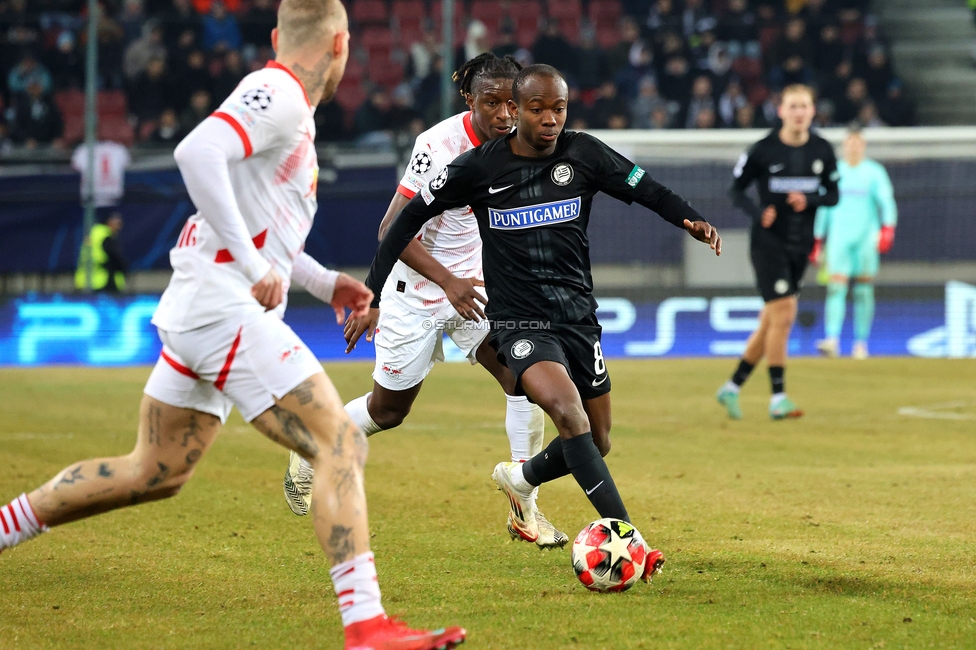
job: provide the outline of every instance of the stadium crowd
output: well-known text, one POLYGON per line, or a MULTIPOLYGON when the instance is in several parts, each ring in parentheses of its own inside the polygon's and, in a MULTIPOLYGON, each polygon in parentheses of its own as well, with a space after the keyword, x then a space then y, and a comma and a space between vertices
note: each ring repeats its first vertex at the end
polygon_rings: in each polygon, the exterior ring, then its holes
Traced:
MULTIPOLYGON (((914 125, 914 110, 890 64, 889 46, 864 0, 458 0, 454 67, 487 50, 528 63, 548 63, 561 69, 570 80, 570 128, 744 128, 772 125, 779 89, 796 82, 812 84, 819 92, 817 124, 914 125)), ((272 55, 268 36, 276 21, 276 0, 102 0, 98 22, 100 138, 125 142, 174 144, 211 112, 247 72, 263 67, 272 55)), ((319 139, 383 142, 396 132, 416 134, 440 118, 440 0, 355 0, 349 3, 354 52, 335 101, 318 109, 319 139)), ((11 146, 70 146, 83 136, 87 13, 85 0, 0 0, 0 151, 11 146)))

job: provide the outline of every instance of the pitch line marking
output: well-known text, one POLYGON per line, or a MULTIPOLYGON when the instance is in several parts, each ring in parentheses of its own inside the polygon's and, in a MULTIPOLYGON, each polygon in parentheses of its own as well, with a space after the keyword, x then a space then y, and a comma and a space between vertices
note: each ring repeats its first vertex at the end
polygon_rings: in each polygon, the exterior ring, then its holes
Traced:
POLYGON ((958 420, 968 420, 976 418, 973 414, 955 412, 951 409, 958 409, 970 406, 970 402, 960 401, 936 404, 926 407, 919 407, 907 406, 899 408, 897 412, 899 416, 927 419, 958 420))

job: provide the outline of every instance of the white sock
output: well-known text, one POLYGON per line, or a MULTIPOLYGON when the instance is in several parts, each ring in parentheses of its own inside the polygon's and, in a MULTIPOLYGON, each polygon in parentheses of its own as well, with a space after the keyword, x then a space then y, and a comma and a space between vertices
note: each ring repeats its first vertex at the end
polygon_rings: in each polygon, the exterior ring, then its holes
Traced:
POLYGON ((368 552, 357 556, 350 560, 331 567, 330 573, 339 602, 340 611, 344 627, 385 614, 381 601, 381 596, 376 573, 373 552, 368 552))
POLYGON ((506 396, 507 404, 505 425, 510 444, 512 461, 517 462, 525 462, 542 451, 544 435, 544 413, 538 405, 533 404, 524 396, 506 396))
POLYGON ((770 402, 770 406, 775 406, 784 399, 787 397, 785 391, 780 393, 775 393, 771 395, 770 402))
POLYGON ((0 507, 0 550, 13 547, 49 530, 49 528, 38 520, 25 494, 21 495, 5 506, 0 507))
POLYGON ((369 393, 351 401, 345 405, 345 410, 353 421, 364 433, 368 437, 383 430, 373 420, 369 414, 367 406, 367 401, 372 393, 369 393))
POLYGON ((741 387, 733 382, 732 380, 728 380, 723 387, 723 390, 727 390, 738 394, 740 393, 741 387))
POLYGON ((523 463, 517 463, 511 473, 511 478, 516 489, 525 496, 534 495, 537 487, 530 484, 525 478, 523 472, 523 463))

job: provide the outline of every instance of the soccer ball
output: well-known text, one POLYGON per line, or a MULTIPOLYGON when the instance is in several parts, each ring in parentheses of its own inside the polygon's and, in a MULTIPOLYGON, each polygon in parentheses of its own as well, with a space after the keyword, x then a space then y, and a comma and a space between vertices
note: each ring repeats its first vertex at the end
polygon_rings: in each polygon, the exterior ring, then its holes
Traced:
POLYGON ((572 560, 575 573, 584 586, 593 591, 604 592, 625 591, 641 578, 647 557, 647 547, 641 535, 633 525, 618 519, 604 518, 590 523, 577 536, 572 545, 572 560))

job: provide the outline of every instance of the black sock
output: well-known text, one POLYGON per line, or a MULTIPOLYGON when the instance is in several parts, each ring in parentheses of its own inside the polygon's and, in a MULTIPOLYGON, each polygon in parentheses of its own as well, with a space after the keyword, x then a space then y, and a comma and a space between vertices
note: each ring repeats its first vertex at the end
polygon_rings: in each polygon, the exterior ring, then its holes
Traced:
POLYGON ((770 366, 768 369, 771 385, 771 392, 774 394, 785 392, 785 368, 782 366, 770 366))
POLYGON ((544 483, 557 479, 570 473, 565 461, 562 440, 557 436, 544 450, 523 464, 522 468, 523 476, 529 484, 537 487, 544 483))
POLYGON ((754 369, 754 365, 749 363, 745 360, 741 359, 738 366, 731 379, 734 384, 738 386, 742 386, 748 378, 754 369))
POLYGON ((624 505, 607 466, 592 438, 592 433, 587 433, 562 441, 565 463, 601 517, 615 518, 630 522, 629 516, 624 505))

